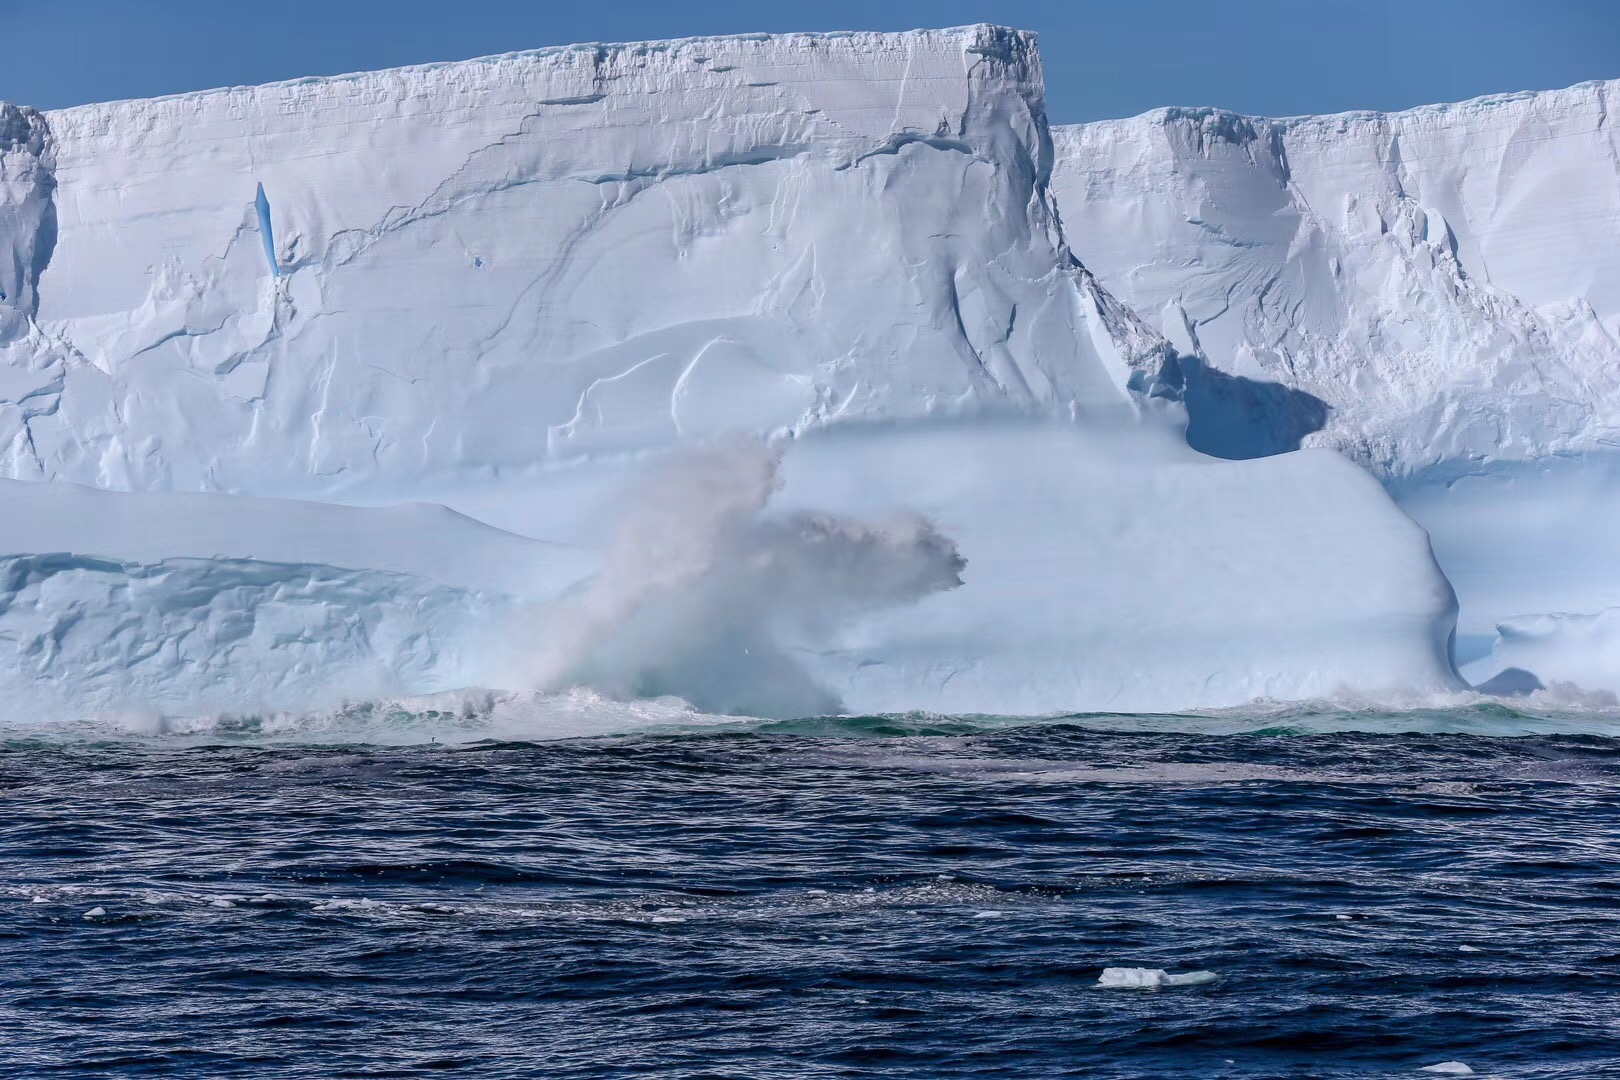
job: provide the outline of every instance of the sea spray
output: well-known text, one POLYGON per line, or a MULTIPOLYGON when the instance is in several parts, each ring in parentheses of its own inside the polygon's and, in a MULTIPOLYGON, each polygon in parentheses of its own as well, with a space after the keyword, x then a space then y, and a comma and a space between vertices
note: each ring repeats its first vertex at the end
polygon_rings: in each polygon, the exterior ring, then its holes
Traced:
POLYGON ((597 576, 574 593, 530 615, 517 638, 526 650, 520 662, 522 683, 544 690, 584 685, 621 698, 679 697, 708 712, 771 716, 806 716, 841 711, 837 696, 817 684, 794 653, 826 646, 844 625, 868 612, 903 605, 960 585, 965 564, 954 543, 918 515, 903 513, 870 522, 819 512, 768 513, 768 503, 778 488, 782 447, 742 439, 681 450, 654 466, 628 499, 597 576))

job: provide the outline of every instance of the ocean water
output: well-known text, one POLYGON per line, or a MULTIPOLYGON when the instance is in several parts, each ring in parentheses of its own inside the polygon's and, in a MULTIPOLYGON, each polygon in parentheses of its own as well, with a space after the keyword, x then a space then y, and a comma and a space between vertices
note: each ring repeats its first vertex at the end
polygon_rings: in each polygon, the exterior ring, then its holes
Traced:
POLYGON ((39 728, 0 741, 0 1076, 1046 1077, 1427 1077, 1422 1068, 1459 1061, 1483 1077, 1620 1077, 1620 717, 1474 706, 1399 714, 1306 710, 1197 717, 1081 717, 1036 723, 983 718, 881 717, 777 723, 663 723, 628 733, 558 739, 488 739, 443 713, 384 708, 315 728, 245 721, 166 736, 39 728), (1214 973, 1191 984, 1127 989, 1098 983, 1106 967, 1214 973))

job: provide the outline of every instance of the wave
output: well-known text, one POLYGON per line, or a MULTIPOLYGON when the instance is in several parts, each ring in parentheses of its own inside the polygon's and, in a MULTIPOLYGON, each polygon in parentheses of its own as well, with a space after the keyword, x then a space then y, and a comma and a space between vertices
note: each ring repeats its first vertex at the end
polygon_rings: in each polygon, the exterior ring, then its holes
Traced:
POLYGON ((1059 727, 1115 734, 1233 736, 1308 736, 1342 734, 1447 734, 1498 737, 1577 734, 1620 739, 1620 710, 1608 702, 1543 694, 1509 700, 1464 693, 1385 703, 1327 699, 1304 702, 1257 701, 1241 707, 1168 714, 1091 712, 1041 716, 945 715, 921 712, 865 715, 830 715, 783 719, 709 713, 675 697, 623 701, 588 688, 554 692, 476 690, 358 700, 331 709, 301 712, 216 714, 184 717, 115 713, 72 721, 6 722, 0 725, 0 744, 155 741, 171 745, 233 743, 273 746, 347 745, 414 746, 431 744, 524 743, 627 737, 762 736, 872 740, 968 736, 1059 727))

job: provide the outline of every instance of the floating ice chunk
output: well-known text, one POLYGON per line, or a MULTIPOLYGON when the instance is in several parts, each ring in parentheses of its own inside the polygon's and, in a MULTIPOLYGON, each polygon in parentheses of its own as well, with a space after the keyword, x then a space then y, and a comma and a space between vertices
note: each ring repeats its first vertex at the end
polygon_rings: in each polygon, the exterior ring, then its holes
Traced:
POLYGON ((44 896, 40 895, 36 895, 32 897, 32 903, 47 903, 48 899, 44 896))
POLYGON ((1336 920, 1345 921, 1349 921, 1353 918, 1350 914, 1344 913, 1338 913, 1334 916, 1336 920))
POLYGON ((975 918, 979 919, 998 918, 1004 916, 1006 912, 998 910, 983 910, 975 913, 975 918))
POLYGON ((1478 953, 1482 951, 1478 948, 1470 945, 1465 944, 1458 947, 1458 951, 1462 953, 1478 953))
POLYGON ((84 913, 84 918, 96 918, 103 917, 107 915, 106 909, 100 906, 96 906, 84 913))
POLYGON ((236 904, 230 900, 221 898, 212 901, 211 906, 218 908, 235 908, 236 904))
POLYGON ((1166 987, 1202 985, 1217 981, 1220 977, 1216 972, 1201 970, 1183 973, 1171 973, 1161 969, 1118 967, 1107 967, 1103 971, 1097 982, 1100 987, 1155 989, 1166 987))
POLYGON ((1449 1075, 1474 1075, 1474 1070, 1465 1063, 1458 1061, 1446 1061, 1423 1067, 1419 1071, 1430 1073, 1449 1075))

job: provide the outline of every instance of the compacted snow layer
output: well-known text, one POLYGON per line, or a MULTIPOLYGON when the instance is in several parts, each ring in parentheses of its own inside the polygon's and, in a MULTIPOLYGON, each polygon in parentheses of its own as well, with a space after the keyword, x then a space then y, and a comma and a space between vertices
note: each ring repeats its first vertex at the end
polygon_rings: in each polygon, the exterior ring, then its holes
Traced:
MULTIPOLYGON (((1480 680, 1527 661, 1525 635, 1505 629, 1530 619, 1544 644, 1606 623, 1602 612, 1620 602, 1620 547, 1611 542, 1620 483, 1612 462, 1620 433, 1620 130, 1612 118, 1620 82, 1382 113, 1270 120, 1209 109, 1163 109, 1132 119, 1055 129, 1054 188, 1069 242, 1103 284, 1169 337, 1178 352, 1150 387, 1186 401, 1192 445, 1229 457, 1250 457, 1308 444, 1339 447, 1386 479, 1403 506, 1432 532, 1443 567, 1461 594, 1466 670, 1480 680), (1501 647, 1483 658, 1470 639, 1491 642, 1502 624, 1501 647)), ((1545 681, 1577 678, 1593 688, 1620 689, 1620 651, 1572 641, 1569 660, 1550 644, 1537 651, 1535 673, 1545 681)))
MULTIPOLYGON (((970 711, 1017 713, 1178 708, 1330 694, 1450 690, 1454 600, 1423 535, 1367 476, 1328 449, 1227 464, 1189 451, 1172 371, 1198 373, 1074 260, 1050 195, 1053 152, 1032 35, 985 26, 901 34, 781 35, 559 48, 449 64, 39 113, 6 106, 0 133, 0 475, 0 648, 17 650, 0 680, 11 711, 42 717, 320 709, 365 696, 422 695, 468 686, 681 697, 708 711, 970 711)), ((1249 437, 1192 409, 1193 439, 1249 437)))

